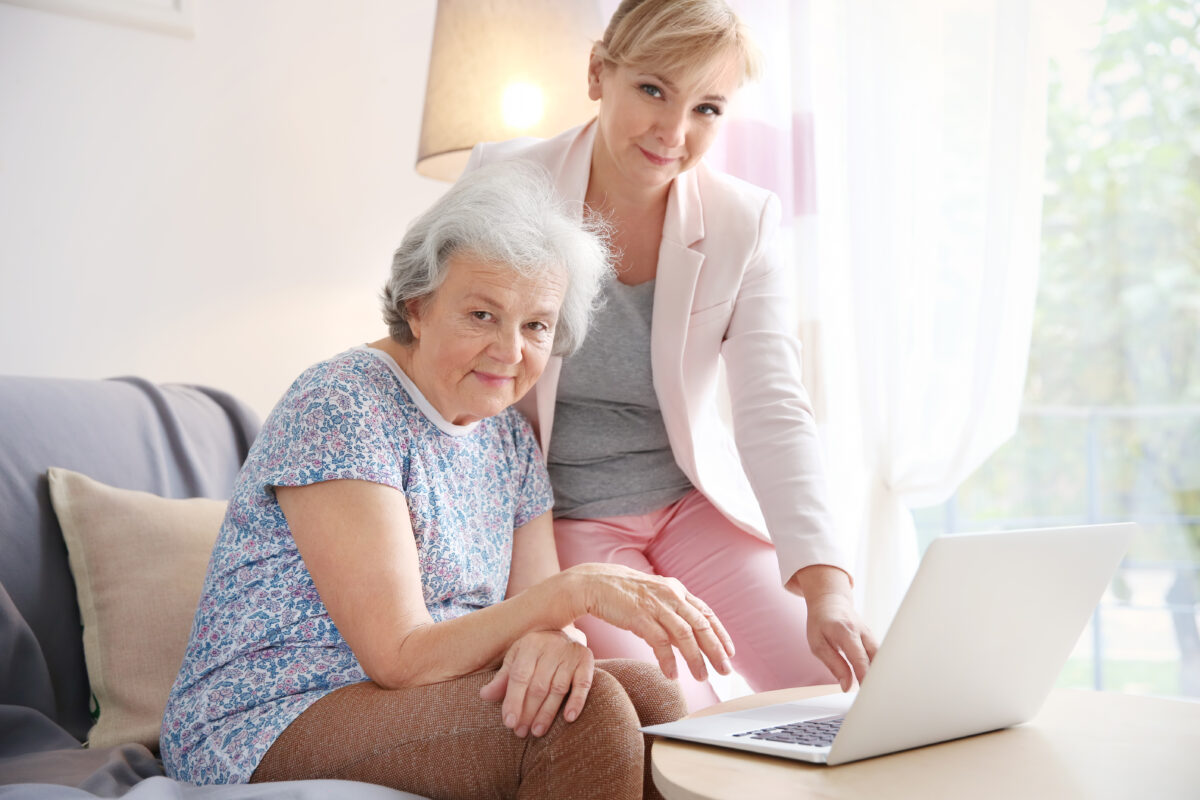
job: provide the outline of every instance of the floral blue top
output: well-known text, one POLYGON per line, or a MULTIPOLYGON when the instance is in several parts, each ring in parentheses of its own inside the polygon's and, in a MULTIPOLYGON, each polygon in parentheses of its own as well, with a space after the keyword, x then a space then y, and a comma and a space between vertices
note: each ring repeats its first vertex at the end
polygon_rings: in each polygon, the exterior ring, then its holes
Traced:
POLYGON ((319 698, 340 687, 368 679, 329 616, 295 544, 272 488, 347 478, 370 481, 397 488, 407 500, 418 550, 425 603, 434 621, 448 620, 501 601, 506 593, 514 530, 552 507, 552 492, 529 423, 513 409, 465 427, 442 419, 390 357, 374 348, 358 347, 308 369, 295 382, 268 417, 239 476, 212 555, 184 660, 166 707, 159 745, 168 776, 198 784, 247 782, 271 744, 296 717, 319 698))

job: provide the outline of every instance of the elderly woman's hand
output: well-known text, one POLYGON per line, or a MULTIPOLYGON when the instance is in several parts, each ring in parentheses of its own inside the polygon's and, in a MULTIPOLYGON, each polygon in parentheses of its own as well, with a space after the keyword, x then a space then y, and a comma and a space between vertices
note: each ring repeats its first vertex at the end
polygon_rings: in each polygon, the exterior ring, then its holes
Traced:
POLYGON ((488 702, 503 699, 501 711, 504 724, 522 738, 530 732, 539 737, 548 730, 560 708, 567 722, 574 721, 582 710, 593 679, 594 659, 591 650, 562 630, 530 632, 518 639, 507 651, 500 669, 494 679, 480 689, 480 697, 488 702))
POLYGON ((701 600, 689 592, 678 579, 650 575, 622 565, 591 563, 574 566, 565 571, 583 578, 583 589, 587 613, 636 634, 651 646, 664 674, 672 679, 678 677, 673 649, 679 650, 697 681, 708 677, 703 656, 722 674, 729 674, 731 667, 729 659, 734 653, 733 642, 715 613, 701 600))

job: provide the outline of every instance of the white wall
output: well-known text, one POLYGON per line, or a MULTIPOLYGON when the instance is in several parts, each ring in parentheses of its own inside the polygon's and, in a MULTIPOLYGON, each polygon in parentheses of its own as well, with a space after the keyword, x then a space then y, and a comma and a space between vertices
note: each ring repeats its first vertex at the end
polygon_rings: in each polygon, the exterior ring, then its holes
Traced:
POLYGON ((232 391, 265 415, 293 378, 310 363, 384 334, 376 297, 405 226, 447 188, 413 171, 435 8, 435 0, 193 0, 194 38, 187 39, 0 3, 0 373, 90 378, 134 374, 158 381, 198 382, 232 391))

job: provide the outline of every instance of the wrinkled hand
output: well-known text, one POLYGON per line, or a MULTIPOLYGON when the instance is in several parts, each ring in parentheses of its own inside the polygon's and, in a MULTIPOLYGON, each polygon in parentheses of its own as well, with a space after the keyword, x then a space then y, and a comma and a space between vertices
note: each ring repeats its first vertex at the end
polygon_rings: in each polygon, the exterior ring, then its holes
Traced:
POLYGON ((729 659, 734 653, 733 641, 714 612, 701 600, 692 594, 676 579, 650 575, 625 566, 610 564, 581 564, 569 570, 585 577, 587 611, 594 616, 637 635, 651 646, 663 672, 669 678, 678 678, 674 650, 679 649, 696 680, 706 680, 707 674, 704 657, 723 675, 731 671, 729 659))
POLYGON ((875 655, 877 644, 873 635, 858 615, 849 596, 837 591, 806 598, 808 607, 807 638, 811 650, 833 673, 843 692, 848 691, 853 685, 856 678, 861 683, 875 655))
POLYGON ((522 738, 530 732, 539 737, 548 730, 560 708, 567 722, 573 722, 582 710, 593 680, 594 660, 592 653, 588 648, 562 631, 533 631, 521 637, 510 647, 496 676, 480 690, 481 699, 493 702, 503 699, 501 713, 504 724, 522 738))

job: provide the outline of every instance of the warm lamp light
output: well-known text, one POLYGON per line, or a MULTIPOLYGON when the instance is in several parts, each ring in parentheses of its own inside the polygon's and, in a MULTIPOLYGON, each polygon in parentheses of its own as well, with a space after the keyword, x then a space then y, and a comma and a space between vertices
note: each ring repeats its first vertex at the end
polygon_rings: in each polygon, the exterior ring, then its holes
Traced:
POLYGON ((524 83, 513 83, 504 89, 501 100, 502 118, 505 125, 513 131, 526 131, 542 119, 544 108, 542 89, 538 86, 524 83))
POLYGON ((595 112, 594 103, 587 98, 586 68, 591 45, 604 32, 596 0, 439 0, 437 11, 416 168, 421 175, 451 181, 459 176, 475 143, 525 136, 549 137, 588 120, 595 112))

